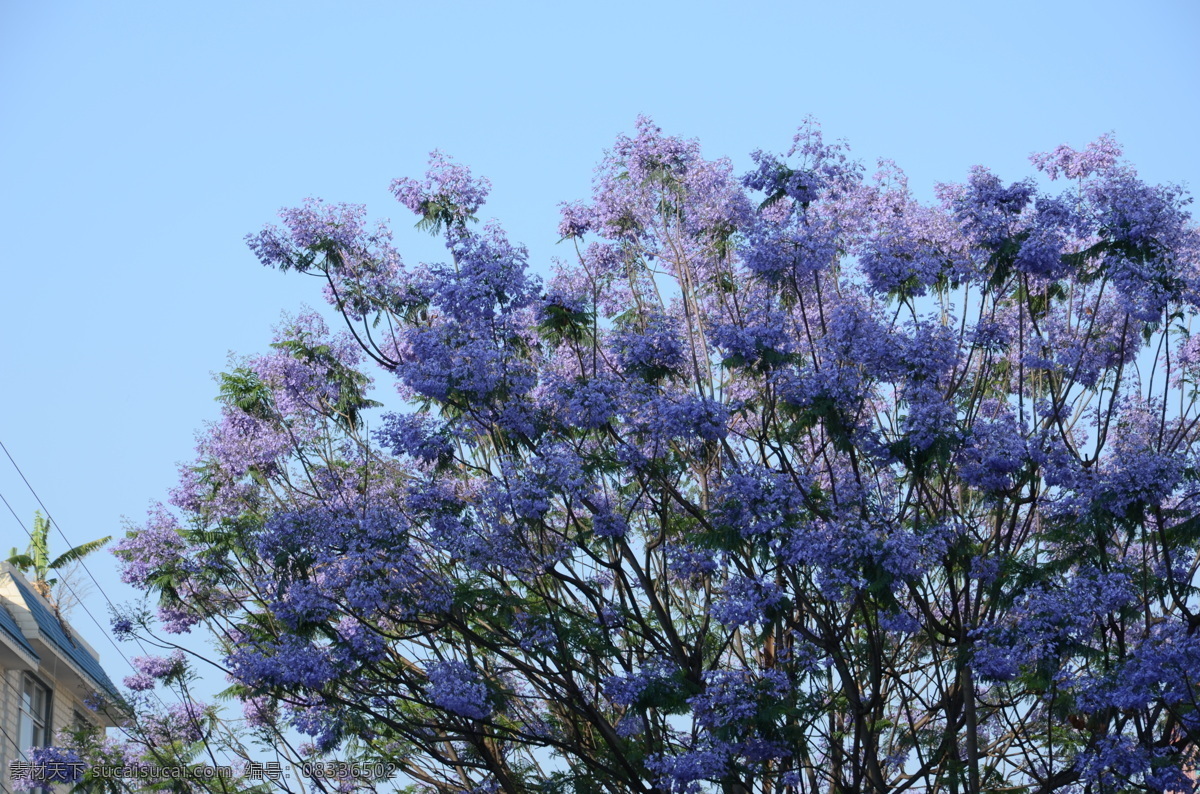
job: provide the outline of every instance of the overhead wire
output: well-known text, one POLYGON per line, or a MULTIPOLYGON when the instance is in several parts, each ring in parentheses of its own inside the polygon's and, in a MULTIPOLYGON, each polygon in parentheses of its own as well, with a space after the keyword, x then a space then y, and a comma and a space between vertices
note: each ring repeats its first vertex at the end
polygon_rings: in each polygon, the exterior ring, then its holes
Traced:
MULTIPOLYGON (((34 498, 46 514, 48 523, 54 528, 65 543, 71 548, 70 541, 56 521, 45 503, 24 474, 5 444, 0 439, 0 446, 34 498)), ((131 669, 137 669, 111 636, 110 631, 105 629, 70 583, 64 580, 63 584, 72 594, 76 601, 121 657, 131 669)), ((78 562, 114 613, 117 611, 117 607, 81 558, 78 562)), ((33 536, 6 498, 0 492, 0 498, 32 543, 33 536)), ((184 707, 192 722, 198 722, 190 707, 172 689, 172 694, 176 695, 179 705, 184 707)), ((165 710, 170 710, 156 688, 150 690, 165 710)), ((150 654, 139 637, 134 636, 133 640, 144 654, 150 654)), ((227 749, 219 748, 226 761, 233 761, 227 749)))
MULTIPOLYGON (((127 663, 131 669, 137 669, 128 657, 90 610, 85 602, 81 600, 77 591, 71 586, 69 582, 64 580, 63 584, 72 594, 76 601, 121 657, 127 663)), ((4 495, 0 492, 0 499, 5 505, 13 517, 25 532, 32 542, 33 534, 28 530, 4 495)), ((112 608, 113 603, 101 588, 101 594, 112 608)), ((142 651, 146 650, 138 638, 134 638, 142 651)))
MULTIPOLYGON (((70 541, 54 518, 45 503, 24 474, 6 445, 0 439, 0 449, 4 452, 11 464, 46 515, 48 523, 55 529, 66 544, 71 547, 70 541)), ((88 616, 131 669, 137 669, 103 626, 90 611, 68 583, 64 582, 88 616)), ((86 564, 80 558, 79 563, 111 609, 116 612, 117 608, 86 564)), ((33 537, 1 492, 0 498, 31 541, 33 537)), ((228 748, 222 747, 219 750, 228 762, 232 764, 234 760, 228 748)), ((133 639, 143 653, 150 654, 136 634, 133 639)), ((151 690, 164 709, 169 708, 156 689, 151 690)), ((182 698, 172 690, 181 705, 187 707, 182 698)), ((193 722, 197 721, 188 707, 187 711, 193 722)))
MULTIPOLYGON (((11 735, 4 729, 2 724, 0 724, 0 732, 8 741, 19 756, 11 761, 29 760, 26 752, 20 746, 17 740, 12 739, 11 735)), ((0 675, 0 680, 16 695, 18 711, 22 708, 21 702, 23 695, 7 677, 6 675, 0 675)), ((131 739, 137 739, 124 725, 118 724, 117 728, 122 731, 125 735, 131 739)), ((153 747, 150 754, 154 754, 153 747)), ((7 773, 8 769, 3 771, 7 773)))

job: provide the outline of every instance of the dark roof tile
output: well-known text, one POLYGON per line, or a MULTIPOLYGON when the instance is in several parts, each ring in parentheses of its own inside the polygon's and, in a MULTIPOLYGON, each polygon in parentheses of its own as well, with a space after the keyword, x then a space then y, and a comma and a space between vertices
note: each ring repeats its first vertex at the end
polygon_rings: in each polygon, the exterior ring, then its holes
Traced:
POLYGON ((107 695, 120 701, 118 691, 99 663, 86 649, 67 634, 60 621, 28 587, 26 583, 14 577, 26 605, 37 624, 43 637, 69 658, 91 678, 106 690, 107 695))

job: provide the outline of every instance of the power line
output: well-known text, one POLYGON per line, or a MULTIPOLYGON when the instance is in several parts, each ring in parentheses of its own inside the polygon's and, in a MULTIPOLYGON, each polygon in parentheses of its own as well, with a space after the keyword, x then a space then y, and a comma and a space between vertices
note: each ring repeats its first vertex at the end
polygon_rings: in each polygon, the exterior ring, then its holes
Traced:
MULTIPOLYGON (((38 503, 46 513, 48 521, 58 532, 63 541, 70 547, 70 541, 54 519, 48 508, 32 486, 7 448, 0 439, 0 446, 27 487, 38 503)), ((64 579, 63 584, 72 594, 88 616, 130 668, 137 669, 111 636, 104 628, 69 582, 64 579)), ((111 609, 116 612, 116 607, 85 563, 81 560, 77 560, 111 609)), ((33 535, 25 526, 7 499, 0 492, 0 498, 28 537, 33 541, 33 535)), ((181 698, 177 696, 178 704, 184 707, 190 719, 198 725, 198 721, 192 710, 181 698)), ((155 687, 151 691, 164 709, 169 711, 169 708, 155 687)), ((149 655, 149 652, 138 637, 134 636, 134 641, 143 653, 149 655)), ((220 748, 227 761, 231 761, 228 750, 220 748)))
MULTIPOLYGON (((0 447, 42 509, 46 512, 48 522, 56 529, 68 548, 72 548, 70 541, 53 517, 48 508, 30 483, 2 440, 0 440, 0 447)), ((88 616, 131 669, 136 669, 129 659, 104 627, 92 613, 67 580, 62 583, 67 587, 88 616)), ((78 562, 114 613, 118 611, 115 605, 81 557, 78 562)), ((33 541, 33 535, 26 527, 7 500, 0 493, 0 498, 31 541, 33 541)), ((143 653, 150 654, 139 638, 135 636, 134 641, 143 653)))
MULTIPOLYGON (((45 512, 49 523, 57 532, 70 549, 70 541, 17 463, 1 439, 0 446, 34 498, 45 512)), ((87 607, 67 581, 62 582, 69 589, 92 621, 131 669, 137 669, 87 607)), ((113 611, 117 613, 117 608, 81 557, 78 561, 106 602, 113 611)), ((0 498, 31 541, 33 537, 1 492, 0 498)), ((232 763, 233 759, 228 748, 220 747, 220 752, 224 755, 226 760, 232 763)), ((133 639, 143 653, 149 654, 139 638, 134 634, 133 639)), ((155 696, 164 709, 168 708, 156 689, 151 689, 155 696)), ((188 707, 187 712, 192 721, 198 726, 198 720, 188 707)), ((178 700, 180 705, 187 706, 177 692, 171 690, 178 700)), ((225 783, 221 780, 223 789, 225 783)), ((320 789, 325 790, 322 784, 320 789)))
MULTIPOLYGON (((157 764, 172 760, 158 757, 156 748, 153 743, 149 743, 146 739, 137 737, 123 725, 118 724, 117 728, 123 732, 130 740, 144 744, 149 754, 157 764)), ((22 749, 19 743, 11 737, 0 723, 0 732, 12 746, 19 757, 13 760, 18 761, 23 758, 28 759, 26 751, 22 749)), ((0 675, 0 679, 17 696, 17 710, 21 709, 23 695, 5 675, 0 675)), ((226 760, 230 760, 226 754, 226 760)), ((51 727, 48 723, 47 728, 51 727)))
MULTIPOLYGON (((1 439, 0 439, 0 449, 2 449, 12 465, 40 506, 46 513, 48 521, 58 532, 63 541, 67 544, 68 548, 72 548, 69 540, 59 525, 53 518, 49 510, 29 481, 1 439)), ((115 610, 115 606, 103 589, 82 558, 79 558, 78 562, 109 605, 109 607, 115 610)), ((32 536, 9 505, 9 509, 17 519, 32 541, 32 536)), ((90 616, 91 614, 81 602, 81 604, 90 616)), ((139 647, 145 650, 139 642, 139 647)), ((102 628, 98 622, 97 626, 102 628)), ((8 505, 7 500, 4 504, 8 505)))
MULTIPOLYGON (((63 585, 67 587, 88 616, 131 669, 137 669, 95 617, 91 612, 75 590, 73 589, 68 581, 64 580, 63 585)), ((172 689, 172 694, 175 695, 179 705, 183 706, 188 718, 192 722, 194 727, 200 728, 198 718, 193 712, 192 708, 176 693, 172 689)), ((6 498, 0 492, 0 499, 5 505, 26 534, 32 543, 33 539, 32 533, 27 529, 6 498)), ((169 707, 155 688, 150 690, 163 708, 165 713, 169 713, 169 707)), ((111 608, 115 609, 113 603, 92 575, 92 580, 100 591, 102 595, 111 608)), ((53 520, 44 504, 26 480, 27 485, 41 506, 46 510, 48 520, 53 524, 53 520)), ((135 636, 134 641, 143 652, 149 654, 140 639, 135 636)), ((224 756, 226 761, 233 762, 228 750, 222 747, 220 750, 224 756)), ((56 526, 65 543, 70 545, 70 541, 66 538, 61 529, 56 526)), ((9 458, 13 463, 14 467, 21 473, 19 468, 9 454, 9 458)), ((0 449, 4 446, 0 441, 0 449)), ((204 746, 209 747, 206 741, 204 746)), ((8 454, 6 447, 4 451, 8 454)), ((25 479, 23 473, 21 478, 25 479)), ((222 780, 222 786, 224 789, 224 784, 222 780)))
MULTIPOLYGON (((64 579, 63 584, 72 594, 76 598, 76 602, 82 607, 84 611, 98 628, 121 657, 129 666, 132 669, 136 669, 130 660, 112 638, 108 632, 88 608, 85 602, 80 597, 78 593, 71 586, 69 582, 64 579)), ((0 499, 5 505, 14 518, 18 523, 29 538, 32 543, 33 535, 25 526, 11 505, 1 492, 0 499)), ((96 582, 97 587, 108 604, 115 609, 115 607, 111 601, 96 582)), ((140 641, 135 638, 135 640, 143 651, 145 651, 145 647, 141 645, 140 641)), ((0 442, 1 447, 3 442, 0 442)))

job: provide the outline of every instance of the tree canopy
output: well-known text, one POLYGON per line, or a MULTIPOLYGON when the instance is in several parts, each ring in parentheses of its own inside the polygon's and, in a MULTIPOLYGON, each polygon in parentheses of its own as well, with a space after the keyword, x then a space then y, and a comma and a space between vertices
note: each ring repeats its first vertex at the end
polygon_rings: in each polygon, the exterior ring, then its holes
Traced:
MULTIPOLYGON (((310 200, 247 240, 264 266, 317 276, 347 327, 334 333, 311 312, 284 323, 268 354, 247 358, 220 377, 221 419, 206 429, 170 500, 117 546, 126 579, 158 599, 158 614, 120 617, 123 633, 210 631, 248 724, 290 757, 390 764, 415 791, 612 792, 1192 791, 1200 724, 1197 469, 1200 241, 1181 188, 1144 184, 1111 138, 1031 157, 1038 175, 1008 184, 982 166, 922 203, 888 161, 873 175, 807 121, 785 155, 756 152, 748 175, 643 119, 602 158, 590 199, 564 205, 558 232, 564 257, 543 281, 497 223, 476 221, 491 185, 437 152, 424 179, 396 179, 392 192, 447 249, 444 263, 406 265, 385 226, 368 224, 364 206, 310 200), (312 740, 292 750, 283 739, 295 730, 312 740)), ((363 776, 342 788, 386 786, 363 776)))

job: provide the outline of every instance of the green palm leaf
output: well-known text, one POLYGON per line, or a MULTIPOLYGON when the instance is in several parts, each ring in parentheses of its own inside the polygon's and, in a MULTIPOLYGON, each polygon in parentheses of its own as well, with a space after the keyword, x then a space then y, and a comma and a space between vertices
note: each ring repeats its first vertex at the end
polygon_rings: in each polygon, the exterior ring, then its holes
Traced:
POLYGON ((38 511, 35 515, 30 536, 30 543, 25 553, 18 553, 14 547, 7 561, 27 575, 32 574, 34 583, 48 587, 57 583, 58 579, 49 579, 49 572, 78 561, 99 549, 111 540, 110 536, 84 543, 70 549, 51 561, 49 554, 49 543, 50 521, 38 511))
POLYGON ((84 557, 98 550, 111 540, 111 535, 106 537, 81 544, 69 550, 61 555, 48 565, 51 568, 60 568, 68 564, 78 561, 84 557))
POLYGON ((27 554, 18 554, 14 548, 12 554, 7 559, 8 562, 23 572, 27 572, 35 566, 35 562, 31 556, 27 554))

